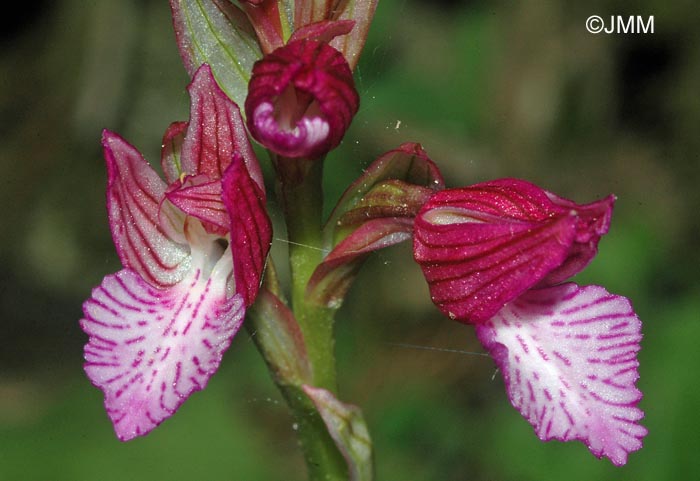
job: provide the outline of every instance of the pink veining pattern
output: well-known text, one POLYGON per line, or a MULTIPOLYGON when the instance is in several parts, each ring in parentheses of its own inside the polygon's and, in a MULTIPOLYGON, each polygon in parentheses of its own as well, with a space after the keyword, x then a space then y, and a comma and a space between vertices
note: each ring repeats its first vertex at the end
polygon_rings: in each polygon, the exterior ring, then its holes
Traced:
POLYGON ((169 189, 135 148, 115 133, 104 131, 103 143, 109 178, 107 197, 110 222, 114 241, 125 269, 106 277, 84 304, 81 326, 90 337, 84 351, 86 374, 104 392, 106 408, 119 438, 125 441, 147 433, 177 410, 192 392, 202 389, 218 367, 222 356, 243 321, 245 309, 256 297, 270 244, 271 228, 265 208, 265 196, 260 168, 250 146, 238 108, 218 88, 206 64, 198 70, 190 87, 192 115, 189 123, 174 122, 165 133, 161 158, 164 173, 171 184, 169 189))
POLYGON ((180 281, 189 268, 189 249, 184 245, 174 242, 157 221, 166 186, 137 150, 120 136, 105 129, 102 141, 108 172, 107 205, 112 236, 122 264, 126 267, 132 269, 153 285, 164 287, 170 286, 180 281))
POLYGON ((260 288, 261 281, 272 239, 272 225, 265 209, 265 198, 264 191, 247 172, 247 164, 243 162, 240 156, 236 155, 232 164, 226 171, 222 180, 222 201, 229 213, 230 231, 230 240, 234 265, 233 272, 236 288, 236 293, 243 296, 246 306, 252 304, 260 288))
POLYGON ((229 215, 222 201, 222 180, 211 181, 207 175, 185 176, 182 181, 178 180, 171 185, 166 193, 168 200, 183 212, 199 219, 203 222, 207 231, 224 237, 230 229, 229 215))
POLYGON ((196 72, 188 89, 191 101, 190 106, 190 122, 182 145, 181 162, 181 171, 187 175, 205 174, 212 180, 220 179, 232 161, 234 154, 241 155, 246 165, 249 174, 262 189, 264 185, 262 172, 247 135, 247 131, 238 106, 228 98, 215 81, 210 66, 204 63, 196 72))
POLYGON ((608 229, 614 197, 609 197, 591 204, 579 205, 552 195, 531 183, 516 179, 502 179, 457 189, 439 191, 424 205, 415 222, 414 257, 420 265, 429 284, 433 301, 449 318, 475 323, 486 321, 507 303, 536 285, 557 283, 581 270, 595 256, 599 239, 608 229))
POLYGON ((176 286, 163 290, 152 287, 131 270, 125 269, 105 278, 100 286, 94 289, 91 298, 83 305, 85 317, 81 321, 81 327, 91 337, 85 348, 85 369, 92 382, 105 392, 105 406, 119 440, 125 441, 147 433, 173 414, 193 392, 203 389, 220 364, 221 358, 242 323, 245 310, 241 296, 226 297, 227 263, 230 273, 230 253, 226 252, 210 277, 201 268, 193 269, 185 280, 176 286))
POLYGON ((597 285, 581 287, 571 283, 553 287, 532 290, 507 305, 490 320, 476 326, 478 337, 494 359, 502 373, 511 403, 533 426, 540 440, 579 440, 585 443, 593 454, 599 457, 606 456, 616 465, 626 464, 628 453, 640 449, 647 429, 637 423, 644 415, 637 405, 643 394, 634 386, 638 377, 636 353, 640 350, 641 324, 626 297, 613 295, 597 285))

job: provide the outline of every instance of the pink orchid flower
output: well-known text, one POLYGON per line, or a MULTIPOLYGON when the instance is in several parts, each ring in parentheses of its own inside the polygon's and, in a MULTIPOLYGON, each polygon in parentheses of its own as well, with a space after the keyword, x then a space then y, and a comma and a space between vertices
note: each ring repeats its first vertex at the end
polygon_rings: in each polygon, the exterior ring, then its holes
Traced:
POLYGON ((606 456, 616 465, 626 464, 628 453, 640 449, 647 430, 637 423, 644 415, 637 405, 643 394, 635 387, 641 336, 641 323, 626 298, 611 294, 599 286, 581 286, 571 283, 559 284, 585 267, 595 255, 600 237, 608 231, 614 200, 614 196, 586 205, 578 205, 522 180, 504 179, 457 189, 449 189, 435 193, 415 218, 414 255, 428 281, 433 302, 450 318, 475 325, 478 337, 496 362, 502 374, 511 403, 533 426, 541 440, 581 440, 598 457, 606 456))
POLYGON ((265 209, 265 195, 260 168, 250 145, 238 107, 219 89, 208 66, 202 65, 188 88, 191 99, 190 123, 175 123, 166 131, 161 161, 168 185, 155 172, 136 149, 115 133, 105 130, 102 141, 108 172, 107 205, 112 236, 124 269, 106 277, 83 305, 82 329, 90 336, 85 349, 85 370, 92 383, 105 393, 105 407, 119 439, 125 441, 147 433, 171 416, 193 392, 203 389, 220 364, 221 358, 242 323, 247 306, 255 300, 271 239, 271 225, 265 209))

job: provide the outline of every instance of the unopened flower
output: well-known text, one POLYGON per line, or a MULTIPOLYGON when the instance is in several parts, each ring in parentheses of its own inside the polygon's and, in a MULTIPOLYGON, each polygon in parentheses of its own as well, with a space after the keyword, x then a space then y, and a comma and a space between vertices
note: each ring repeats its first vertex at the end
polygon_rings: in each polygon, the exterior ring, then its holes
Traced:
POLYGON ((364 260, 370 253, 411 239, 414 217, 434 192, 444 188, 444 181, 438 168, 418 143, 404 143, 397 148, 385 153, 368 166, 358 178, 348 186, 331 213, 324 229, 324 246, 329 252, 315 270, 307 285, 307 299, 327 307, 338 308, 364 260))
POLYGON ((245 106, 248 126, 252 136, 268 149, 284 157, 293 158, 316 158, 325 154, 340 143, 359 106, 359 97, 355 89, 351 70, 342 54, 325 43, 306 39, 293 41, 267 55, 254 65, 245 106))
POLYGON ((192 392, 203 389, 220 364, 220 359, 243 322, 245 311, 255 298, 271 238, 271 226, 264 207, 265 196, 258 164, 249 144, 238 108, 218 88, 207 65, 198 70, 190 87, 192 116, 189 123, 174 123, 166 133, 162 158, 163 170, 170 185, 162 181, 137 150, 118 135, 105 130, 102 142, 108 170, 108 213, 113 238, 124 269, 106 277, 83 305, 84 316, 80 325, 90 338, 85 350, 85 370, 92 383, 104 391, 106 410, 121 441, 145 434, 173 414, 192 392))
POLYGON ((578 272, 595 256, 599 239, 609 229, 614 196, 590 204, 580 205, 547 192, 532 184, 514 179, 504 179, 463 188, 440 191, 432 196, 415 219, 414 254, 428 281, 433 302, 450 318, 476 325, 477 335, 499 366, 511 402, 532 425, 540 439, 582 440, 597 457, 606 456, 616 465, 625 464, 629 453, 639 449, 647 430, 637 423, 644 415, 637 406, 642 394, 635 386, 641 337, 641 323, 626 298, 611 294, 599 286, 580 286, 570 283, 556 285, 578 272))

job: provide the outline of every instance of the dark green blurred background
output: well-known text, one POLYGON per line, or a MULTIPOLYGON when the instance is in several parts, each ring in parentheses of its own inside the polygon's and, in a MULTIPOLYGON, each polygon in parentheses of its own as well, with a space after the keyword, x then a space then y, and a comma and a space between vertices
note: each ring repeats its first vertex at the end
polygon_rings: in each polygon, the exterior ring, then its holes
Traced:
MULTIPOLYGON (((699 226, 700 192, 700 16, 695 0, 558 2, 441 2, 382 0, 356 78, 362 101, 360 111, 341 148, 327 160, 328 195, 331 200, 377 155, 405 141, 421 141, 452 187, 504 176, 522 177, 583 203, 613 192, 619 196, 611 232, 600 244, 600 255, 579 278, 580 283, 598 283, 632 300, 645 325, 639 384, 650 435, 623 469, 593 458, 581 443, 541 443, 508 401, 490 358, 438 349, 482 351, 469 327, 445 320, 430 304, 425 284, 407 245, 379 254, 368 263, 340 313, 337 326, 341 398, 363 406, 374 440, 379 481, 544 480, 699 480, 700 338, 699 226), (655 34, 590 34, 584 29, 587 16, 655 15, 655 34)), ((187 78, 177 55, 166 1, 55 0, 22 4, 17 14, 4 13, 0 54, 0 197, 3 212, 0 237, 0 480, 304 480, 304 469, 289 416, 246 332, 239 334, 206 391, 194 395, 174 417, 146 438, 123 444, 117 441, 102 407, 102 394, 90 385, 80 366, 85 336, 78 327, 82 302, 104 275, 120 268, 110 239, 104 203, 105 171, 98 142, 103 127, 119 131, 151 160, 158 159, 161 135, 169 122, 188 118, 187 78)))

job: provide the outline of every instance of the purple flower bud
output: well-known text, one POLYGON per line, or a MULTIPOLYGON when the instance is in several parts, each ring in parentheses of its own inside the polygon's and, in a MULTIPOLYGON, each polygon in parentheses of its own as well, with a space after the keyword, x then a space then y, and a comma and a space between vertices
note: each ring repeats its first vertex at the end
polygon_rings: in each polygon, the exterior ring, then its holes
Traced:
POLYGON ((253 137, 271 151, 288 158, 316 158, 325 154, 339 144, 358 108, 359 98, 354 86, 351 70, 341 53, 324 43, 311 40, 294 41, 272 52, 254 65, 245 106, 248 127, 253 137))

